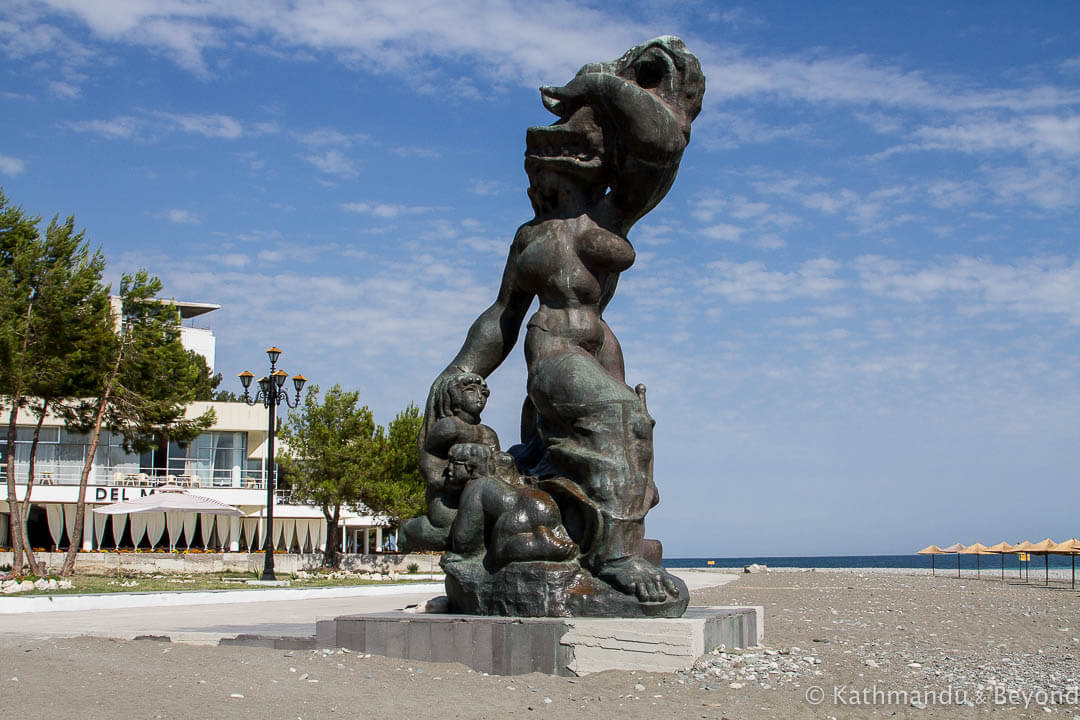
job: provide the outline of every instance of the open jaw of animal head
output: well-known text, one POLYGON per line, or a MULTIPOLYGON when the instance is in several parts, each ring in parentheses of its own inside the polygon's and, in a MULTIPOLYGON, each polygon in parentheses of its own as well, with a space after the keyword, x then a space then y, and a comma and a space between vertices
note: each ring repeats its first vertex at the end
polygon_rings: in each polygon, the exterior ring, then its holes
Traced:
POLYGON ((545 107, 560 118, 553 125, 530 127, 526 136, 526 171, 544 168, 597 180, 619 144, 650 156, 679 153, 688 141, 690 124, 700 110, 705 85, 699 62, 678 38, 664 36, 634 47, 618 60, 585 65, 569 83, 561 87, 542 87, 541 94, 545 107))

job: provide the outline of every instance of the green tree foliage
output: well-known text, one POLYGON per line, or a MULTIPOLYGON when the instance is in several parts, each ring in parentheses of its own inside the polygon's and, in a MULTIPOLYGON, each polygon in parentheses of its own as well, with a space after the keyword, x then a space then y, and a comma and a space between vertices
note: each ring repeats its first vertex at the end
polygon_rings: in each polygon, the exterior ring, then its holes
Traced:
POLYGON ((217 402, 243 402, 243 396, 230 390, 218 389, 222 381, 222 375, 218 372, 211 380, 211 395, 208 399, 217 402))
POLYGON ((388 425, 384 434, 380 433, 381 442, 378 466, 380 473, 369 506, 388 517, 394 525, 426 512, 425 488, 419 467, 419 451, 417 441, 423 419, 417 406, 411 402, 407 408, 398 414, 388 425))
POLYGON ((32 572, 42 572, 27 543, 26 526, 34 480, 37 440, 41 424, 50 407, 61 411, 64 401, 95 389, 94 369, 116 343, 109 329, 108 287, 101 282, 105 263, 100 250, 90 251, 84 232, 76 232, 72 216, 61 224, 55 216, 42 236, 38 228, 41 218, 28 216, 21 208, 11 205, 0 190, 0 392, 9 402, 6 460, 9 502, 16 568, 21 568, 24 553, 32 572), (27 490, 22 502, 14 498, 14 443, 19 411, 29 403, 38 420, 31 449, 27 490))
MULTIPOLYGON (((158 465, 163 472, 170 440, 184 446, 211 426, 216 418, 212 409, 197 417, 187 417, 187 408, 192 401, 212 399, 213 379, 204 357, 183 347, 180 340, 181 329, 178 311, 172 303, 159 300, 157 296, 162 287, 160 280, 141 270, 133 275, 124 275, 120 289, 121 306, 119 355, 113 357, 99 369, 101 378, 108 375, 105 366, 119 360, 112 383, 110 402, 105 407, 104 419, 109 429, 123 436, 127 449, 141 452, 154 449, 158 465)), ((92 418, 101 404, 99 399, 82 409, 80 427, 89 430, 93 423, 92 418)))
POLYGON ((358 392, 346 392, 335 384, 320 402, 318 386, 310 386, 301 407, 290 415, 280 433, 284 446, 277 459, 283 478, 287 478, 296 499, 321 507, 328 526, 323 566, 336 568, 340 561, 338 549, 341 545, 338 525, 343 507, 357 508, 372 498, 380 476, 378 462, 382 441, 371 412, 366 406, 359 406, 358 392))
MULTIPOLYGON (((197 393, 210 393, 210 372, 204 360, 181 345, 179 315, 174 305, 156 299, 162 287, 160 280, 141 270, 133 275, 124 274, 121 282, 118 338, 111 357, 104 357, 97 368, 100 392, 96 400, 82 404, 69 423, 90 433, 91 440, 80 480, 74 537, 82 534, 86 487, 103 425, 122 435, 128 447, 139 451, 153 447, 161 449, 160 456, 166 455, 170 437, 184 445, 216 422, 213 409, 197 417, 186 417, 187 404, 196 399, 197 393)), ((61 574, 70 574, 74 569, 77 547, 74 542, 69 548, 61 574)))

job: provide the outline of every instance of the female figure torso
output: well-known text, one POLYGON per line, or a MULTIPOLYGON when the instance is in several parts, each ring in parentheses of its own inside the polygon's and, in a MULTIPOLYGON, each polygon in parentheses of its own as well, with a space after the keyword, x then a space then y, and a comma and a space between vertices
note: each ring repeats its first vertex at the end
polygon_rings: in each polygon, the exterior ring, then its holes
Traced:
POLYGON ((525 347, 527 365, 532 368, 537 360, 555 352, 577 349, 599 357, 606 343, 613 340, 600 315, 614 291, 619 273, 631 266, 635 257, 634 249, 626 239, 602 227, 587 212, 577 217, 537 220, 522 226, 516 234, 514 243, 518 250, 514 278, 520 290, 539 299, 540 307, 528 322, 525 347))

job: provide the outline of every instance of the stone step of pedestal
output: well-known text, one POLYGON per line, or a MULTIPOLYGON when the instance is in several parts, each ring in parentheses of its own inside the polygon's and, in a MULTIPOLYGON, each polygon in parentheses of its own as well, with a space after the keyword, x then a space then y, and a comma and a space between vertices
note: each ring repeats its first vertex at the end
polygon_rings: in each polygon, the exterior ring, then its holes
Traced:
POLYGON ((689 668, 698 657, 722 645, 730 649, 760 645, 762 637, 762 609, 753 607, 722 608, 690 607, 682 618, 520 618, 395 612, 344 616, 317 623, 316 647, 336 647, 383 656, 430 662, 458 662, 480 672, 501 675, 514 675, 534 672, 572 676, 611 669, 668 672, 689 668))

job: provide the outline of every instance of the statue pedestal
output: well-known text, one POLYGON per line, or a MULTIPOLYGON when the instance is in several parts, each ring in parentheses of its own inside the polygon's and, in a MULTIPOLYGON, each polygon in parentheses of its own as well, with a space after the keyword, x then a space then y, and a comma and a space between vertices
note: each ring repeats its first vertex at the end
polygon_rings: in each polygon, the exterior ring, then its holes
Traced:
POLYGON ((459 662, 477 671, 500 675, 514 675, 535 672, 572 677, 610 669, 670 672, 690 668, 696 658, 722 645, 738 649, 760 645, 762 634, 761 608, 746 607, 730 608, 691 607, 682 618, 526 618, 395 612, 344 616, 318 623, 316 642, 317 647, 340 647, 371 654, 428 662, 459 662))
POLYGON ((489 575, 479 561, 460 561, 447 554, 440 563, 446 574, 446 586, 450 609, 455 613, 515 617, 560 617, 679 618, 689 604, 689 593, 684 582, 676 576, 667 575, 679 591, 677 595, 662 602, 642 602, 635 596, 619 592, 595 577, 576 562, 515 562, 489 575))

